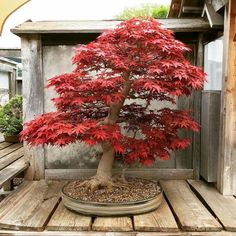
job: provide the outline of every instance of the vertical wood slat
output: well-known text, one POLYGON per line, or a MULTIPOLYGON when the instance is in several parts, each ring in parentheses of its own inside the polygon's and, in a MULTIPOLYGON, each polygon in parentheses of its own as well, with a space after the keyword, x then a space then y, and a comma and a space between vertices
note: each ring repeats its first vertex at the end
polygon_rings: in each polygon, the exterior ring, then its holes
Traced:
POLYGON ((219 156, 219 139, 220 107, 221 91, 212 90, 210 91, 202 91, 202 100, 201 131, 201 165, 200 172, 201 176, 208 182, 216 182, 217 180, 218 154, 219 156))
MULTIPOLYGON (((193 167, 193 144, 190 144, 187 148, 183 150, 179 150, 175 152, 177 154, 175 155, 176 161, 176 169, 192 169, 193 167)), ((188 97, 186 96, 182 96, 178 98, 178 102, 177 102, 179 111, 180 110, 193 110, 193 95, 192 95, 188 97)), ((186 130, 180 130, 179 132, 179 136, 182 138, 191 138, 192 140, 192 131, 186 130)))
POLYGON ((223 61, 226 61, 225 66, 223 70, 223 79, 221 109, 221 117, 220 140, 219 162, 218 169, 218 177, 217 186, 221 193, 225 195, 236 195, 236 161, 235 163, 236 150, 235 145, 236 147, 236 43, 234 39, 236 34, 236 2, 233 0, 229 0, 229 5, 225 7, 224 38, 224 56, 223 61))
MULTIPOLYGON (((26 36, 21 37, 21 41, 22 63, 23 69, 22 73, 23 79, 23 118, 24 122, 31 120, 36 116, 44 112, 44 82, 42 76, 42 53, 41 36, 37 35, 26 36)), ((30 166, 26 172, 25 177, 27 179, 41 179, 45 177, 44 170, 44 149, 41 147, 37 147, 30 149, 24 143, 25 153, 25 158, 30 161, 30 166)))
MULTIPOLYGON (((175 152, 176 165, 176 169, 193 169, 193 141, 192 144, 187 148, 183 150, 175 152)), ((192 96, 182 96, 178 98, 177 105, 177 109, 182 110, 194 110, 194 94, 190 95, 192 96)), ((190 61, 191 64, 195 65, 196 63, 196 45, 194 44, 189 44, 191 45, 187 45, 193 50, 189 53, 185 54, 185 58, 190 61)), ((180 130, 179 133, 180 137, 185 138, 189 138, 193 139, 193 132, 188 130, 180 130)))
POLYGON ((219 223, 204 206, 194 193, 192 191, 186 181, 182 180, 162 180, 160 182, 164 192, 181 226, 182 230, 189 231, 219 231, 223 228, 219 223))
MULTIPOLYGON (((201 146, 201 137, 200 132, 198 133, 194 132, 193 135, 193 141, 192 139, 193 147, 193 169, 194 179, 199 179, 200 173, 200 166, 201 146)), ((200 124, 201 120, 201 101, 202 97, 201 95, 201 91, 194 91, 193 96, 193 109, 194 113, 193 115, 193 119, 200 124)), ((200 32, 198 40, 197 59, 197 63, 196 61, 197 66, 203 67, 204 61, 204 53, 203 38, 203 34, 201 33, 200 32)))

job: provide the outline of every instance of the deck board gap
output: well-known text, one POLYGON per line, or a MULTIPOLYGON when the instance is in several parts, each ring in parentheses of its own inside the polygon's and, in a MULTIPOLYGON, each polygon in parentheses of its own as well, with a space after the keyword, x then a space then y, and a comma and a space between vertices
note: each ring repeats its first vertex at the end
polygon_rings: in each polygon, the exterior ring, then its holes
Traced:
POLYGON ((224 228, 223 224, 221 222, 214 212, 207 203, 201 195, 202 194, 198 193, 196 189, 193 188, 195 187, 191 186, 191 184, 187 181, 186 181, 190 187, 190 188, 196 196, 206 208, 212 215, 222 226, 224 228))
POLYGON ((43 226, 43 230, 45 230, 50 220, 57 209, 61 201, 61 197, 60 196, 57 202, 52 210, 49 214, 43 226))
POLYGON ((169 201, 164 191, 163 192, 163 196, 165 199, 173 215, 179 229, 181 229, 181 224, 177 215, 169 201))

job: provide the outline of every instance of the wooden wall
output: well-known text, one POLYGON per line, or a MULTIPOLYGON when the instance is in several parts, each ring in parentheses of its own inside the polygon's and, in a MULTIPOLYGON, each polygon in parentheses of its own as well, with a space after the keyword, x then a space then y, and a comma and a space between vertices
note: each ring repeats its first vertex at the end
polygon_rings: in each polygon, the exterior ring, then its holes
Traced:
POLYGON ((226 5, 225 12, 224 35, 224 61, 225 61, 222 91, 221 112, 221 119, 220 142, 219 162, 218 169, 218 179, 217 184, 218 188, 223 194, 228 195, 236 195, 236 0, 229 0, 229 4, 226 5))
MULTIPOLYGON (((71 62, 75 41, 80 42, 92 40, 91 34, 88 39, 84 38, 80 39, 74 36, 66 43, 65 36, 59 37, 55 41, 55 35, 50 36, 31 35, 31 37, 22 37, 22 52, 23 74, 24 82, 23 86, 24 102, 24 120, 26 121, 31 119, 36 115, 54 110, 55 109, 50 99, 56 96, 55 92, 51 89, 47 90, 44 89, 48 79, 58 74, 69 72, 73 69, 71 62), (39 99, 31 99, 34 97, 39 99)), ((26 156, 32 163, 25 176, 30 179, 51 178, 75 178, 87 175, 91 175, 94 171, 97 165, 101 152, 100 147, 90 148, 84 144, 78 143, 61 148, 56 147, 36 148, 30 151, 26 146, 26 156)), ((128 172, 134 174, 151 177, 166 178, 175 178, 177 179, 199 177, 199 162, 198 137, 191 132, 182 132, 181 136, 193 138, 193 144, 186 150, 173 153, 168 161, 157 160, 154 166, 149 169, 140 168, 135 164, 128 172)), ((198 120, 200 111, 199 102, 195 100, 200 98, 195 92, 190 98, 181 98, 177 103, 178 109, 195 110, 195 119, 198 120)), ((189 57, 192 63, 196 63, 196 55, 197 45, 192 43, 193 52, 189 57)), ((116 163, 115 168, 121 169, 121 163, 116 163)), ((95 38, 97 34, 92 35, 95 38)))

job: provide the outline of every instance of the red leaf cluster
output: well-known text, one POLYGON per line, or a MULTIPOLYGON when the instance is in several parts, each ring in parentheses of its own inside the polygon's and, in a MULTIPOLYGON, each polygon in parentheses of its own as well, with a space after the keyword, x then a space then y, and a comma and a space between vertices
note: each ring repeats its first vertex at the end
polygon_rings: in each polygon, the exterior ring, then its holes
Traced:
POLYGON ((179 129, 190 129, 198 132, 198 124, 192 120, 189 112, 167 108, 161 109, 157 106, 151 105, 156 101, 167 101, 175 103, 175 96, 190 95, 193 89, 201 89, 205 79, 205 74, 201 68, 191 65, 184 57, 184 52, 189 50, 184 44, 174 39, 172 32, 164 28, 155 20, 150 18, 146 20, 133 19, 122 22, 113 30, 108 30, 103 33, 94 41, 86 45, 78 45, 72 62, 77 66, 73 72, 53 77, 49 81, 47 87, 53 87, 59 96, 53 100, 58 111, 44 114, 27 123, 21 134, 22 139, 33 145, 57 145, 62 146, 79 140, 91 145, 100 144, 107 141, 112 144, 116 152, 124 156, 124 160, 128 163, 136 161, 146 165, 152 164, 156 158, 168 159, 170 150, 185 149, 190 143, 190 139, 181 139, 177 133, 179 129), (121 92, 127 77, 131 84, 131 89, 119 114, 119 118, 115 124, 106 124, 102 122, 108 115, 111 105, 119 103, 125 97, 121 92))

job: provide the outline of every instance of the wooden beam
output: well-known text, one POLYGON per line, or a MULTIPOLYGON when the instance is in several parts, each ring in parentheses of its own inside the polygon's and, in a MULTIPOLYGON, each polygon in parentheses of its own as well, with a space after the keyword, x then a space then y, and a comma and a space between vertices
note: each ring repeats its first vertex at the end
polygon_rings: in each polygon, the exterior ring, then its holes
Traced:
POLYGON ((178 17, 178 15, 181 3, 182 0, 172 0, 170 6, 168 14, 168 16, 166 17, 170 18, 174 18, 178 17))
MULTIPOLYGON (((141 177, 153 179, 188 179, 188 178, 192 179, 193 177, 193 170, 191 169, 164 169, 151 168, 147 169, 128 169, 126 172, 126 176, 139 177, 141 177)), ((77 179, 94 175, 96 173, 96 169, 46 169, 45 172, 45 178, 48 179, 58 180, 63 179, 77 179)), ((114 169, 114 174, 120 174, 121 170, 116 169, 115 171, 114 169)))
POLYGON ((182 12, 185 13, 200 14, 202 13, 202 9, 204 9, 202 7, 194 6, 183 6, 182 12))
MULTIPOLYGON (((200 175, 200 168, 201 148, 201 135, 200 131, 199 133, 194 132, 193 135, 193 169, 194 179, 199 179, 200 175)), ((200 124, 201 122, 201 104, 202 96, 201 91, 194 91, 193 94, 193 108, 194 112, 193 116, 194 120, 200 124)), ((204 53, 203 38, 203 34, 201 33, 200 32, 198 40, 197 59, 197 63, 196 61, 197 66, 203 67, 204 61, 204 53)))
MULTIPOLYGON (((22 45, 22 64, 24 69, 22 72, 23 80, 23 118, 24 122, 31 120, 36 116, 44 112, 44 83, 42 75, 42 54, 41 37, 38 35, 30 35, 30 37, 22 37, 21 43, 22 45)), ((24 143, 25 153, 25 158, 30 162, 30 166, 27 170, 25 176, 26 179, 35 179, 35 180, 44 178, 44 150, 42 147, 30 148, 24 143)))
MULTIPOLYGON (((121 23, 121 21, 41 21, 37 22, 25 22, 11 30, 15 34, 22 36, 22 34, 37 34, 58 33, 100 33, 107 29, 114 29, 117 24, 121 23)), ((174 19, 168 18, 163 19, 157 19, 164 27, 169 29, 175 32, 201 32, 208 31, 210 28, 209 23, 202 18, 194 18, 192 19, 188 18, 174 19)))
POLYGON ((214 8, 213 8, 212 4, 209 3, 205 3, 205 5, 203 11, 203 16, 206 13, 208 19, 211 27, 214 28, 223 28, 224 23, 223 16, 222 17, 219 13, 215 12, 214 8))
POLYGON ((212 3, 212 5, 214 9, 216 12, 222 9, 228 2, 228 0, 213 0, 212 3))
POLYGON ((17 68, 6 64, 1 63, 0 66, 0 71, 7 72, 13 72, 14 68, 17 68))
POLYGON ((225 24, 224 35, 225 39, 224 44, 224 57, 225 65, 224 72, 222 97, 221 108, 221 125, 220 146, 218 172, 218 179, 217 184, 219 191, 225 195, 236 195, 236 164, 235 160, 236 154, 236 42, 233 41, 236 31, 236 1, 230 0, 225 12, 225 24))

